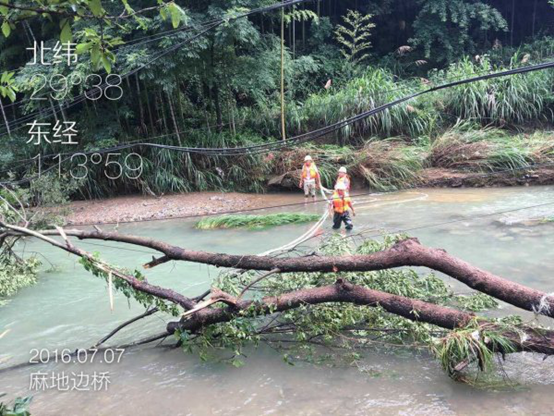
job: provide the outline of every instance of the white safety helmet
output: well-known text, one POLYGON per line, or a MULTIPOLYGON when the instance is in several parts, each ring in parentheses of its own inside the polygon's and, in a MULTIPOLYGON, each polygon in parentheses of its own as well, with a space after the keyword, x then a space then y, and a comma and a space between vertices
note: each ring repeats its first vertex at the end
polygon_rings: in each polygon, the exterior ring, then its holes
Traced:
POLYGON ((341 183, 336 184, 335 189, 335 190, 340 191, 338 190, 346 191, 346 187, 344 183, 341 182, 341 183))
POLYGON ((304 162, 305 161, 311 161, 313 160, 311 156, 309 155, 305 156, 304 162))
POLYGON ((339 173, 347 173, 347 169, 345 167, 341 167, 339 170, 339 173))

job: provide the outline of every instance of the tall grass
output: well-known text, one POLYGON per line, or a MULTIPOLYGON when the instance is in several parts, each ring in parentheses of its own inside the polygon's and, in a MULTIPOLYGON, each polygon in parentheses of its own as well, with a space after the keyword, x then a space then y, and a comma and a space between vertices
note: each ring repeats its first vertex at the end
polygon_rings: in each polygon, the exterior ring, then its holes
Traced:
MULTIPOLYGON (((269 166, 264 160, 264 155, 249 155, 233 157, 210 157, 165 149, 147 148, 135 149, 131 150, 140 154, 143 161, 143 171, 138 180, 129 179, 124 175, 119 179, 112 181, 106 178, 102 165, 97 166, 91 165, 86 179, 81 182, 80 194, 86 198, 98 198, 112 195, 138 192, 159 194, 214 190, 256 192, 264 192, 266 176, 269 172, 269 166)), ((187 135, 187 145, 193 147, 221 147, 244 146, 260 143, 261 139, 253 135, 233 136, 226 134, 208 134, 204 132, 187 135)), ((164 139, 164 144, 177 145, 176 137, 164 139)), ((120 162, 132 151, 122 152, 120 162)))
MULTIPOLYGON (((361 145, 368 137, 406 136, 413 141, 422 136, 435 136, 461 119, 473 121, 481 125, 512 126, 533 122, 554 123, 554 70, 544 70, 525 74, 475 82, 445 89, 431 94, 422 96, 345 127, 331 137, 335 144, 361 145)), ((375 108, 381 105, 434 86, 527 65, 545 60, 554 43, 542 41, 540 52, 530 54, 523 49, 514 53, 507 65, 495 65, 488 56, 467 57, 445 69, 431 72, 428 79, 398 80, 389 69, 369 66, 359 77, 347 82, 339 88, 332 87, 328 90, 309 95, 303 102, 287 102, 286 119, 289 136, 302 133, 344 120, 352 116, 375 108)), ((278 102, 267 101, 243 113, 244 123, 255 130, 279 136, 279 114, 278 102)))
MULTIPOLYGON (((340 90, 311 95, 300 107, 293 107, 287 115, 290 126, 294 131, 306 131, 344 120, 356 114, 364 112, 412 93, 420 89, 419 81, 415 81, 399 83, 389 71, 381 68, 370 68, 359 78, 355 79, 348 83, 340 90)), ((340 130, 336 138, 342 143, 362 142, 363 137, 401 135, 414 136, 427 134, 436 121, 436 114, 431 111, 426 111, 426 106, 422 99, 408 104, 402 104, 391 108, 340 130)))
POLYGON ((336 181, 338 169, 342 166, 346 167, 350 176, 359 182, 361 181, 373 189, 381 191, 397 189, 410 186, 417 180, 427 158, 426 148, 419 146, 409 146, 399 139, 376 140, 368 141, 363 147, 327 145, 318 146, 310 145, 296 151, 282 154, 274 166, 276 172, 298 172, 298 161, 309 153, 314 159, 319 169, 324 186, 332 188, 336 181))
POLYGON ((400 141, 392 139, 387 140, 370 142, 364 146, 364 148, 356 152, 356 159, 351 169, 352 173, 361 177, 366 181, 370 188, 382 191, 394 190, 409 187, 417 181, 427 156, 426 149, 419 146, 408 146, 400 141))
MULTIPOLYGON (((554 71, 545 70, 519 75, 514 75, 496 79, 479 81, 450 88, 443 90, 434 97, 435 107, 447 114, 460 119, 477 121, 483 124, 493 124, 501 126, 508 124, 514 125, 536 120, 553 121, 554 86, 554 71)), ((513 56, 508 68, 495 67, 487 56, 482 56, 478 60, 466 58, 444 70, 436 72, 431 79, 436 84, 443 83, 445 79, 462 79, 521 66, 522 56, 518 53, 513 56)))
POLYGON ((505 324, 499 324, 497 328, 490 324, 480 324, 476 319, 463 328, 457 329, 451 332, 438 343, 434 345, 433 349, 436 356, 440 361, 443 368, 450 376, 455 378, 461 375, 457 370, 457 366, 465 361, 471 363, 476 361, 481 371, 491 371, 495 366, 495 351, 502 351, 504 355, 515 351, 515 347, 506 337, 501 334, 503 330, 518 331, 517 327, 512 327, 505 324))
POLYGON ((308 222, 313 222, 319 220, 320 216, 317 214, 293 213, 276 213, 278 214, 258 215, 226 215, 215 217, 205 217, 197 223, 195 228, 205 230, 216 229, 240 228, 245 227, 251 229, 257 229, 292 224, 296 224, 308 222))

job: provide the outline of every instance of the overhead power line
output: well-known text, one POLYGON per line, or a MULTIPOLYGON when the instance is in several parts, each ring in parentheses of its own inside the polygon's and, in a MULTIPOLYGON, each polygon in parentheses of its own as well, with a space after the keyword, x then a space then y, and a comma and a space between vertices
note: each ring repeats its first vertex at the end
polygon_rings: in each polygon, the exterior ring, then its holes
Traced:
MULTIPOLYGON (((318 129, 289 138, 285 141, 279 140, 257 145, 231 148, 218 148, 188 147, 142 142, 120 145, 109 148, 85 152, 75 152, 59 163, 71 160, 71 156, 78 153, 87 155, 95 153, 103 154, 138 147, 156 148, 188 153, 210 156, 221 156, 254 155, 281 149, 302 143, 312 141, 342 129, 350 125, 420 96, 444 89, 479 81, 484 80, 527 73, 535 71, 554 68, 554 62, 540 64, 493 73, 447 83, 432 87, 420 92, 414 93, 340 121, 318 129)), ((29 182, 36 177, 24 178, 16 181, 0 182, 5 185, 16 185, 29 182)), ((52 166, 42 171, 45 173, 57 166, 52 166)))
MULTIPOLYGON (((212 30, 224 24, 258 14, 265 13, 293 6, 297 4, 306 3, 314 0, 292 0, 286 2, 276 3, 272 5, 253 9, 247 12, 241 13, 234 16, 214 20, 210 23, 201 31, 190 38, 169 47, 164 50, 145 63, 122 75, 120 75, 122 79, 126 78, 140 71, 153 63, 159 59, 179 49, 183 46, 201 37, 212 30)), ((29 117, 33 117, 30 119, 41 119, 52 116, 63 111, 60 109, 46 109, 45 114, 38 112, 23 118, 29 122, 29 117)), ((90 91, 87 91, 75 97, 72 101, 64 106, 66 109, 78 104, 87 99, 86 94, 90 91)), ((94 88, 105 90, 108 85, 106 82, 94 88)), ((24 126, 21 126, 9 129, 13 132, 24 126)), ((0 137, 8 134, 7 132, 0 135, 0 137)))

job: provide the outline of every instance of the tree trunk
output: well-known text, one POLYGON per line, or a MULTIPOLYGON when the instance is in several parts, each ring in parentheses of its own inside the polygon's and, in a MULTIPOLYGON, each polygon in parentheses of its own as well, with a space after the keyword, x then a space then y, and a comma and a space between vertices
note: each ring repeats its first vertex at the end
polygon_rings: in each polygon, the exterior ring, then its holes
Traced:
POLYGON ((285 141, 286 139, 286 133, 285 110, 285 95, 284 97, 285 88, 284 84, 285 82, 285 78, 284 61, 285 55, 284 51, 285 45, 285 40, 284 38, 285 34, 284 7, 281 10, 281 80, 281 89, 280 93, 281 103, 281 130, 282 140, 285 141))
MULTIPOLYGON (((445 250, 430 248, 421 245, 417 239, 413 238, 402 240, 389 249, 368 255, 332 256, 310 256, 287 258, 251 255, 232 255, 190 250, 151 239, 117 233, 92 231, 67 230, 65 234, 84 239, 93 239, 123 242, 147 247, 165 254, 144 266, 148 268, 173 260, 179 260, 235 269, 272 271, 278 269, 281 273, 292 272, 322 272, 326 273, 375 271, 409 266, 426 267, 443 273, 465 284, 471 288, 526 310, 533 311, 554 318, 554 297, 545 293, 505 279, 483 270, 448 254, 445 250)), ((44 231, 43 235, 57 235, 56 231, 44 231)))
POLYGON ((1 98, 0 99, 0 109, 2 113, 8 135, 10 138, 11 140, 11 132, 8 119, 7 118, 3 104, 1 98))
MULTIPOLYGON (((509 326, 499 324, 456 309, 379 291, 352 284, 339 277, 333 285, 301 289, 275 296, 267 296, 259 300, 245 300, 234 297, 217 289, 211 289, 211 300, 198 302, 207 295, 192 299, 172 290, 150 284, 146 279, 141 279, 113 267, 74 245, 68 236, 74 236, 80 239, 97 239, 123 242, 150 248, 170 254, 175 258, 228 267, 244 267, 265 270, 270 263, 274 273, 288 271, 327 272, 381 270, 409 265, 426 266, 456 276, 461 272, 466 276, 460 281, 478 282, 477 289, 485 292, 493 287, 495 292, 525 299, 533 290, 497 277, 450 256, 443 250, 425 248, 414 239, 403 240, 389 249, 368 255, 319 257, 309 256, 294 258, 276 258, 260 256, 242 256, 189 251, 144 237, 128 236, 115 233, 97 231, 64 230, 60 228, 40 232, 6 223, 0 219, 0 229, 4 238, 25 236, 37 238, 58 248, 87 260, 90 264, 89 268, 99 274, 109 274, 124 281, 133 289, 182 306, 187 311, 178 322, 169 322, 166 327, 168 334, 180 331, 196 332, 210 325, 230 321, 248 311, 258 317, 309 305, 348 303, 362 306, 379 307, 388 312, 413 321, 428 323, 449 330, 463 328, 477 331, 477 337, 483 331, 496 331, 510 343, 510 351, 502 350, 502 345, 484 337, 479 341, 492 351, 503 353, 517 351, 527 351, 554 355, 554 331, 525 325, 509 326), (210 308, 213 303, 224 303, 228 307, 210 308), (52 239, 46 235, 55 235, 62 239, 52 239)), ((541 299, 541 303, 547 306, 541 311, 550 317, 554 311, 553 304, 545 294, 541 299)), ((479 354, 468 352, 469 357, 479 354)), ((152 260, 159 264, 164 261, 152 260)))
POLYGON ((229 128, 231 133, 235 135, 236 135, 236 131, 235 118, 233 100, 233 96, 229 87, 229 92, 227 101, 228 103, 228 108, 229 116, 228 114, 229 120, 229 128))
POLYGON ((293 60, 296 56, 296 22, 294 17, 294 13, 296 9, 296 6, 293 6, 292 10, 292 14, 293 13, 291 22, 292 28, 292 54, 293 60))
POLYGON ((58 102, 58 105, 60 109, 60 113, 64 122, 67 122, 67 118, 65 112, 63 108, 63 104, 62 102, 58 102))
MULTIPOLYGON (((302 22, 302 46, 304 52, 306 45, 306 21, 303 17, 302 22)), ((303 5, 303 9, 305 12, 306 8, 306 6, 304 3, 303 5)))
POLYGON ((170 133, 169 128, 167 122, 163 98, 160 91, 157 96, 158 107, 161 114, 162 131, 166 131, 164 132, 168 134, 170 133))
POLYGON ((154 134, 156 130, 155 123, 151 106, 150 101, 150 95, 147 88, 147 84, 145 84, 145 93, 147 108, 152 134, 154 134))
POLYGON ((216 114, 216 120, 217 130, 220 134, 221 133, 223 128, 223 118, 221 105, 220 98, 220 91, 218 86, 216 82, 212 88, 212 92, 214 105, 216 114))
POLYGON ((135 76, 136 92, 139 109, 140 119, 140 124, 146 135, 148 135, 148 131, 144 118, 144 111, 142 103, 142 97, 138 73, 135 76))
POLYGON ((175 114, 171 96, 167 91, 166 94, 168 100, 168 104, 170 111, 171 118, 174 126, 179 145, 180 146, 182 147, 182 143, 178 125, 175 114))
POLYGON ((510 46, 514 47, 513 46, 514 41, 514 37, 515 13, 515 0, 512 0, 511 18, 510 37, 510 46))
POLYGON ((185 130, 186 128, 186 121, 184 115, 183 103, 182 102, 183 100, 182 95, 185 93, 186 89, 186 84, 182 83, 180 83, 178 78, 176 75, 175 80, 175 82, 177 94, 177 105, 178 117, 181 123, 181 125, 185 130), (183 89, 180 89, 182 85, 183 89))
POLYGON ((535 35, 536 19, 537 6, 538 0, 534 0, 533 10, 532 19, 532 37, 534 40, 535 35))
POLYGON ((54 104, 51 98, 49 96, 49 101, 51 108, 53 114, 56 122, 57 123, 59 122, 56 109, 55 108, 54 104))
MULTIPOLYGON (((239 300, 223 293, 219 294, 219 300, 229 305, 229 308, 213 308, 200 310, 190 317, 180 321, 168 322, 167 331, 172 334, 177 330, 195 332, 210 325, 229 321, 240 315, 241 312, 255 306, 257 316, 268 315, 277 312, 281 312, 307 305, 316 305, 326 303, 351 303, 362 306, 380 307, 391 313, 413 321, 429 323, 447 329, 452 330, 466 326, 475 316, 471 314, 446 307, 370 289, 343 281, 337 281, 335 285, 293 291, 276 297, 268 296, 257 302, 250 300, 239 300)), ((550 355, 554 355, 554 331, 543 331, 539 333, 533 328, 523 326, 519 328, 523 333, 510 332, 496 327, 489 322, 490 327, 501 331, 502 335, 509 339, 516 351, 530 351, 550 355)))

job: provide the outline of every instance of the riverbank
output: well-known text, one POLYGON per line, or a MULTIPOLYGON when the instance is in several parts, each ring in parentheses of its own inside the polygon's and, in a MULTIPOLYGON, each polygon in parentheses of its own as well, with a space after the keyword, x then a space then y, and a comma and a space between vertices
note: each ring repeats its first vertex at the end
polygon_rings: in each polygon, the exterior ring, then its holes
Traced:
MULTIPOLYGON (((197 192, 157 196, 137 195, 85 201, 73 201, 61 209, 48 209, 49 212, 54 212, 63 217, 66 225, 112 224, 211 215, 233 211, 239 212, 283 205, 303 203, 302 192, 290 185, 287 192, 282 192, 285 187, 275 187, 281 192, 262 194, 243 193, 197 192)), ((468 188, 525 186, 554 184, 554 167, 547 167, 515 174, 512 171, 509 175, 500 173, 494 175, 445 169, 430 168, 421 170, 416 188, 468 188)), ((352 193, 363 193, 368 191, 367 186, 355 182, 356 189, 352 193)))
POLYGON ((194 192, 185 194, 164 195, 159 197, 139 195, 118 197, 106 199, 70 202, 59 214, 63 216, 67 225, 109 224, 188 217, 217 214, 232 211, 241 211, 262 208, 268 206, 299 202, 298 194, 252 194, 209 192, 194 192))
POLYGON ((463 187, 500 187, 523 186, 550 185, 554 185, 554 165, 532 169, 527 169, 519 171, 508 171, 492 173, 467 172, 440 168, 429 168, 422 171, 418 184, 423 187, 450 187, 454 188, 463 187))

